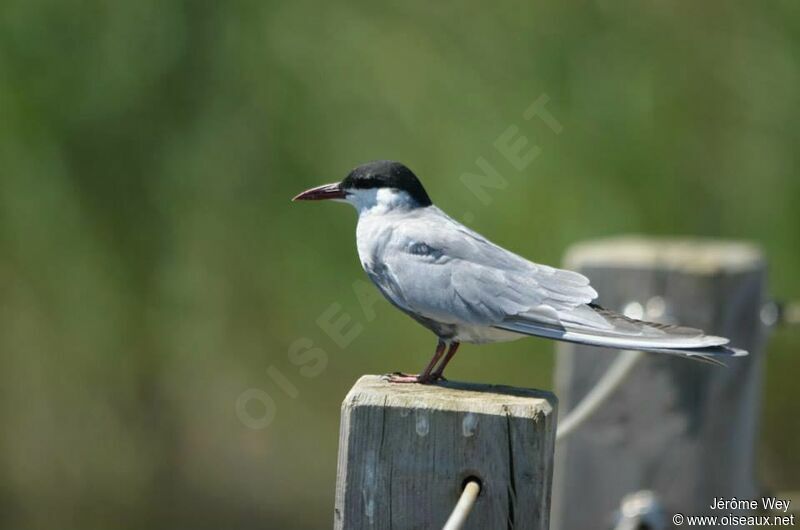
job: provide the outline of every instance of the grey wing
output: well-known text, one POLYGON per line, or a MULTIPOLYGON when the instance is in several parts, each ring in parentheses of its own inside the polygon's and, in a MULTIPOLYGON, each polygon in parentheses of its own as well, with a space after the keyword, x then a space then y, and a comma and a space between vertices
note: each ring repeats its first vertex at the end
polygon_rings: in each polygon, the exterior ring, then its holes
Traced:
POLYGON ((586 277, 578 273, 533 263, 490 242, 483 237, 442 214, 433 227, 429 219, 404 224, 398 235, 399 246, 386 262, 399 300, 411 311, 440 322, 484 325, 518 333, 613 348, 635 349, 703 358, 714 355, 743 355, 744 351, 726 347, 728 339, 704 334, 701 330, 634 320, 591 303, 598 296, 586 277))
POLYGON ((395 235, 395 248, 385 254, 384 262, 392 285, 393 301, 404 308, 440 322, 461 323, 492 326, 503 322, 510 317, 528 313, 541 314, 547 321, 554 321, 557 311, 567 311, 592 301, 597 295, 585 276, 575 273, 533 263, 490 242, 442 214, 440 217, 409 220, 399 226, 395 235))

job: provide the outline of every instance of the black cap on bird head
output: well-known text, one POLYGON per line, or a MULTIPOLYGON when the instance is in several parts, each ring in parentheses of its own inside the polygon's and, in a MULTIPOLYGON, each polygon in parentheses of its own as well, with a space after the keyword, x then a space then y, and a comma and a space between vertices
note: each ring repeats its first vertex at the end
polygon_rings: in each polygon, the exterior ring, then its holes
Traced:
POLYGON ((410 169, 400 162, 384 160, 365 163, 352 170, 346 178, 340 183, 340 187, 345 190, 352 189, 372 189, 389 188, 404 191, 420 206, 430 206, 432 202, 418 178, 410 169))

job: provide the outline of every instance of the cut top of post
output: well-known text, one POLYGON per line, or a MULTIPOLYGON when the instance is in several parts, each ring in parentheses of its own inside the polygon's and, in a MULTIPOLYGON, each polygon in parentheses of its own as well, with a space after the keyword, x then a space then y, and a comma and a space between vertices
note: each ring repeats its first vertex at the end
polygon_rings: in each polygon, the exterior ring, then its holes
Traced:
POLYGON ((360 378, 347 395, 343 403, 343 408, 355 405, 372 405, 384 407, 415 408, 421 406, 426 409, 504 415, 532 418, 542 415, 549 416, 557 404, 557 399, 552 393, 538 390, 511 387, 500 385, 480 384, 446 381, 431 385, 390 383, 380 376, 374 375, 365 375, 360 378))
POLYGON ((621 236, 579 243, 570 248, 564 260, 567 268, 576 269, 583 269, 596 267, 647 268, 712 275, 757 270, 764 267, 764 257, 758 246, 748 242, 691 238, 648 238, 636 236, 621 236))

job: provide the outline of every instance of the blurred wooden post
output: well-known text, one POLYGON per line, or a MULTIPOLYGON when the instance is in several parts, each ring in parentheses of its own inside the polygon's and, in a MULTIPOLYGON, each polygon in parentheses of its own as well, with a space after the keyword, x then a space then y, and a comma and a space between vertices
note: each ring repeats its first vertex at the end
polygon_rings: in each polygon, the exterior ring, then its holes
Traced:
MULTIPOLYGON (((707 515, 714 497, 754 499, 758 493, 755 477, 756 445, 762 376, 764 333, 759 314, 765 300, 766 266, 760 251, 750 244, 712 241, 621 238, 577 245, 567 255, 566 266, 588 275, 600 294, 599 303, 607 308, 664 322, 677 322, 731 338, 732 345, 749 350, 750 356, 726 360, 727 367, 718 367, 657 354, 646 355, 632 371, 624 385, 578 431, 557 446, 553 518, 556 530, 581 530, 587 528, 610 528, 623 496, 650 489, 661 506, 668 525, 673 514, 707 515)), ((587 393, 613 360, 617 352, 589 347, 559 346, 556 387, 564 415, 587 393)))
POLYGON ((441 528, 459 499, 465 479, 476 476, 482 484, 481 493, 468 519, 466 529, 507 528, 543 530, 549 528, 549 517, 556 401, 551 393, 508 387, 447 382, 437 385, 389 384, 378 376, 363 376, 345 398, 342 408, 334 529, 388 529, 441 528))

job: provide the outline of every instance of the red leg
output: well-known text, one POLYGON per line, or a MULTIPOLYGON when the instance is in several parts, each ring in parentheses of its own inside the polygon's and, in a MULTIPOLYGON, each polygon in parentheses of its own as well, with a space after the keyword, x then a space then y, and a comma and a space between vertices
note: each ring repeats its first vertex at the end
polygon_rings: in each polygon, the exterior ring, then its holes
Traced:
POLYGON ((443 380, 445 379, 443 375, 444 370, 447 365, 456 353, 460 345, 461 344, 457 342, 451 343, 448 351, 446 355, 437 369, 433 373, 431 377, 435 380, 443 380))
POLYGON ((446 346, 444 342, 439 341, 435 353, 422 373, 418 375, 397 373, 389 374, 386 376, 389 382, 398 383, 418 383, 425 384, 436 380, 437 379, 430 374, 444 353, 446 346))

